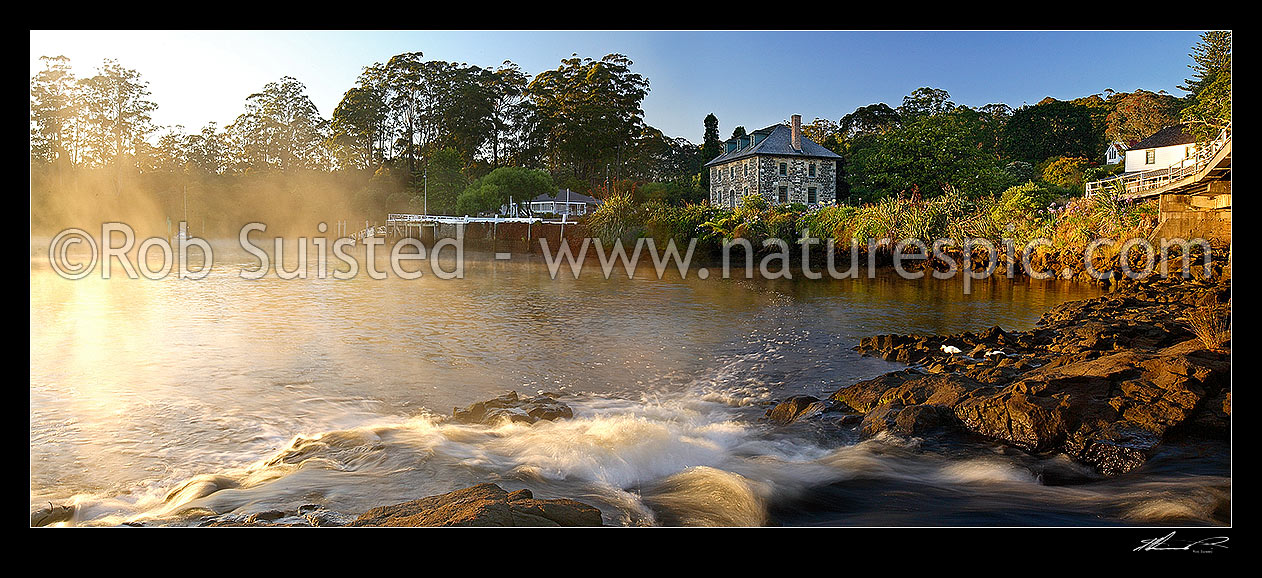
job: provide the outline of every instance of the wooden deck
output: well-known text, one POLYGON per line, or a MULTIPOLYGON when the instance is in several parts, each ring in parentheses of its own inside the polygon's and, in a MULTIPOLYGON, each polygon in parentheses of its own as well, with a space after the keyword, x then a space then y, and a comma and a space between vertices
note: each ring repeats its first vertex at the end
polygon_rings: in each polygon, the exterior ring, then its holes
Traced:
POLYGON ((1208 186, 1208 182, 1220 179, 1230 171, 1231 153, 1231 127, 1227 126, 1213 141, 1199 148, 1194 156, 1166 168, 1121 175, 1113 178, 1086 183, 1086 195, 1090 196, 1101 191, 1122 187, 1124 196, 1131 198, 1144 198, 1170 193, 1192 192, 1196 189, 1208 186))
POLYGON ((413 237, 420 238, 426 228, 432 228, 442 225, 465 225, 473 223, 485 223, 489 224, 512 223, 538 224, 543 222, 541 218, 527 217, 482 217, 403 214, 392 214, 387 215, 386 223, 382 225, 374 225, 366 222, 364 228, 348 236, 358 240, 373 237, 413 237))

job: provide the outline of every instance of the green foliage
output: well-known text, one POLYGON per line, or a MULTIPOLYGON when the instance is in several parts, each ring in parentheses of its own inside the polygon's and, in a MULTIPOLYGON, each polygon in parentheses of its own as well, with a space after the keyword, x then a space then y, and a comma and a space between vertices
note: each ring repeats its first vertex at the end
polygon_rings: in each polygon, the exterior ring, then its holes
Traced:
POLYGON ((550 168, 568 168, 577 178, 589 180, 593 184, 604 177, 608 165, 620 166, 625 158, 626 144, 644 132, 641 104, 649 89, 649 82, 641 75, 631 71, 632 60, 620 54, 610 54, 599 60, 575 57, 562 60, 558 68, 539 73, 526 88, 526 94, 532 100, 533 112, 531 122, 533 138, 542 148, 546 165, 550 168))
POLYGON ((455 148, 447 147, 432 154, 426 159, 427 177, 421 182, 414 183, 412 193, 412 202, 414 207, 421 208, 427 204, 429 214, 451 214, 457 210, 457 200, 459 195, 468 185, 468 180, 462 172, 463 164, 460 154, 455 148))
POLYGON ((584 222, 587 230, 593 237, 601 239, 606 245, 612 245, 615 241, 620 239, 627 243, 642 235, 647 218, 647 213, 644 206, 636 203, 629 192, 618 192, 608 195, 597 209, 587 216, 584 222))
POLYGON ((1003 170, 1010 180, 1014 182, 1025 182, 1033 179, 1035 175, 1035 169, 1033 164, 1023 161, 1013 161, 1003 166, 1003 170))
POLYGON ((1191 54, 1194 62, 1190 67, 1195 71, 1195 78, 1186 80, 1180 88, 1191 93, 1191 102, 1181 113, 1182 120, 1190 125, 1192 133, 1201 143, 1217 136, 1222 129, 1231 123, 1231 31, 1213 31, 1204 33, 1191 54))
POLYGON ((1036 105, 1023 107, 1015 111, 1004 127, 1001 139, 1001 150, 1008 159, 1036 162, 1052 157, 1064 156, 1094 158, 1102 156, 1105 148, 1103 130, 1097 130, 1097 113, 1090 106, 1055 100, 1049 100, 1036 105))
POLYGON ((1182 105, 1179 99, 1163 92, 1156 93, 1140 89, 1130 93, 1116 93, 1110 96, 1108 103, 1113 108, 1106 118, 1107 127, 1105 132, 1106 140, 1129 143, 1144 139, 1162 129, 1179 122, 1179 111, 1182 105))
POLYGON ((879 135, 872 135, 856 140, 851 148, 847 164, 847 179, 853 196, 857 195, 866 200, 904 192, 931 196, 941 193, 950 185, 970 195, 978 195, 999 189, 1009 181, 1007 175, 1000 171, 995 156, 983 146, 983 127, 976 116, 953 112, 919 118, 879 135))
POLYGON ((682 251, 691 239, 704 236, 703 225, 715 217, 719 209, 708 204, 692 204, 675 205, 656 202, 651 202, 646 205, 644 213, 646 217, 645 232, 647 236, 656 239, 660 248, 669 240, 674 240, 682 251))
POLYGON ((1079 157, 1057 157, 1045 163, 1040 173, 1040 178, 1044 181, 1055 186, 1081 192, 1084 185, 1084 171, 1089 165, 1088 159, 1079 157))
POLYGON ((543 194, 551 194, 557 190, 550 175, 546 171, 526 169, 517 167, 501 167, 478 179, 461 193, 456 201, 459 214, 475 215, 486 212, 498 212, 500 208, 511 202, 524 202, 543 194))
POLYGON ((1090 196, 1072 200, 1055 214, 1055 228, 1051 239, 1057 248, 1079 250, 1095 239, 1106 238, 1122 241, 1132 238, 1146 238, 1154 230, 1158 220, 1157 206, 1150 203, 1139 203, 1126 197, 1124 187, 1119 186, 1101 191, 1090 196))
POLYGON ((1083 178, 1084 182, 1088 182, 1106 179, 1121 174, 1124 170, 1124 163, 1115 163, 1117 164, 1092 167, 1087 168, 1083 172, 1083 178))

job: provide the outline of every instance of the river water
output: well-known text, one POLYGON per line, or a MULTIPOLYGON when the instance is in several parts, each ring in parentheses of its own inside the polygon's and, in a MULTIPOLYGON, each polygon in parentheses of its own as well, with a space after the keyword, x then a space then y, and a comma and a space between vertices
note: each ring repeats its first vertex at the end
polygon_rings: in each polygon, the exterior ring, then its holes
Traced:
POLYGON ((776 280, 655 278, 651 269, 605 279, 597 266, 552 279, 540 260, 480 261, 473 257, 462 279, 319 280, 241 279, 239 265, 221 260, 205 280, 61 279, 37 256, 31 260, 30 445, 31 505, 76 504, 74 524, 195 523, 200 515, 252 513, 316 503, 349 515, 486 481, 548 497, 571 497, 600 507, 607 525, 1034 525, 1222 523, 1230 485, 1229 458, 1191 448, 1170 448, 1139 471, 1111 480, 1098 480, 1060 455, 1031 456, 984 441, 964 443, 883 436, 865 441, 827 416, 779 428, 759 421, 769 402, 799 393, 826 397, 839 388, 903 366, 852 352, 860 337, 873 334, 1031 328, 1044 311, 1062 301, 1096 296, 1098 289, 1069 283, 1002 279, 976 282, 967 296, 960 280, 910 280, 884 273, 873 279, 776 280), (492 426, 445 424, 452 409, 508 392, 557 392, 576 412, 573 420, 492 426))

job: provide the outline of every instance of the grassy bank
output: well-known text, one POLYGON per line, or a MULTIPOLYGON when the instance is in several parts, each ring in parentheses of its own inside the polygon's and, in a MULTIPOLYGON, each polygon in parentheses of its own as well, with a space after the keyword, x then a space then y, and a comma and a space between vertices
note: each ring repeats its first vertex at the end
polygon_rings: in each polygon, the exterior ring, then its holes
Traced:
MULTIPOLYGON (((1149 256, 1138 246, 1121 255, 1119 250, 1130 240, 1146 240, 1156 248, 1156 258, 1161 260, 1161 240, 1155 237, 1159 215, 1155 202, 1135 202, 1114 191, 1089 197, 1066 198, 1032 181, 992 196, 969 197, 947 186, 947 193, 932 198, 890 197, 862 206, 837 205, 811 208, 798 204, 770 205, 762 196, 750 195, 735 210, 701 204, 674 206, 658 203, 635 203, 629 195, 614 195, 583 222, 588 233, 608 244, 619 238, 626 244, 640 237, 653 238, 660 247, 669 240, 685 245, 695 237, 700 257, 719 255, 725 239, 747 239, 762 254, 782 250, 776 243, 764 244, 767 239, 780 239, 789 246, 791 256, 801 253, 795 242, 804 237, 821 239, 811 250, 822 252, 830 240, 840 261, 852 256, 852 244, 858 244, 858 253, 865 258, 874 250, 878 261, 888 263, 897 243, 918 241, 931 251, 935 240, 949 239, 957 242, 943 247, 942 253, 961 263, 964 239, 984 239, 998 247, 998 274, 1012 269, 1026 275, 1020 259, 1024 248, 1030 246, 1030 270, 1083 280, 1096 280, 1088 272, 1084 256, 1093 245, 1091 265, 1102 274, 1120 270, 1124 258, 1135 271, 1143 270, 1149 256), (1016 248, 1013 256, 1003 254, 1006 240, 1016 248)), ((1222 275, 1229 247, 1214 245, 1212 275, 1222 275)), ((1174 246, 1167 253, 1172 271, 1182 266, 1182 247, 1174 246)), ((974 247, 972 258, 976 268, 984 268, 989 255, 983 247, 974 247)), ((950 264, 930 257, 914 267, 944 270, 950 264)), ((1188 254, 1193 264, 1203 263, 1203 249, 1194 245, 1188 254)))

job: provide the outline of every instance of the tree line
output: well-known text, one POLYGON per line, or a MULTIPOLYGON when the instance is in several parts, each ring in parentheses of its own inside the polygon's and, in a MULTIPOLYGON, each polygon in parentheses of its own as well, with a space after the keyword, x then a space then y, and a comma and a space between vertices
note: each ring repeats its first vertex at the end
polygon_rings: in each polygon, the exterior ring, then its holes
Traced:
MULTIPOLYGON (((494 68, 424 58, 421 52, 407 52, 365 67, 327 119, 318 111, 300 80, 286 76, 245 97, 241 113, 225 127, 212 122, 196 131, 155 125, 151 117, 157 106, 141 73, 108 59, 89 77, 77 78, 65 56, 42 57, 44 68, 31 78, 31 125, 32 197, 53 193, 90 175, 94 194, 131 188, 169 191, 193 187, 204 205, 219 190, 237 191, 231 202, 240 203, 253 182, 266 181, 280 188, 319 182, 319 175, 332 176, 353 211, 414 210, 424 205, 433 213, 497 211, 511 195, 566 187, 599 195, 617 189, 638 199, 672 203, 705 202, 709 175, 700 167, 721 152, 719 121, 712 113, 703 120, 703 143, 668 136, 645 122, 642 103, 651 86, 624 55, 612 54, 596 59, 573 56, 533 77, 509 60, 494 68)), ((896 106, 879 103, 861 107, 837 120, 819 119, 803 126, 808 137, 843 156, 838 185, 841 200, 860 204, 895 194, 934 195, 950 187, 976 196, 1030 180, 1040 180, 1069 192, 1107 171, 1099 166, 1108 142, 1134 142, 1174 123, 1185 122, 1203 138, 1230 122, 1230 32, 1208 32, 1191 51, 1193 76, 1178 87, 1190 94, 1182 99, 1159 91, 1106 92, 1066 101, 1050 99, 1015 109, 1001 102, 974 108, 956 104, 945 89, 927 87, 916 90, 896 106)))

